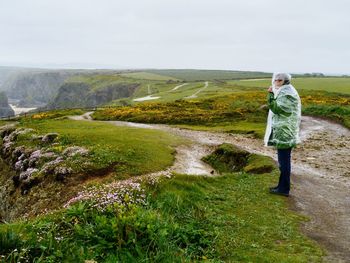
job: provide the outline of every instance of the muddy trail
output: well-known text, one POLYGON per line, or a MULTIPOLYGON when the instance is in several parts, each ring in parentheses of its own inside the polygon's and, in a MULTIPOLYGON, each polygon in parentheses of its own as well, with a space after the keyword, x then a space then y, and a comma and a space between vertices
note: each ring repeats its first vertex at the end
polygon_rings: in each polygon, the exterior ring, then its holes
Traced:
MULTIPOLYGON (((303 115, 301 126, 301 136, 302 142, 292 153, 292 189, 288 201, 291 208, 309 217, 310 221, 304 223, 302 227, 305 234, 319 242, 329 252, 325 260, 329 262, 350 262, 350 153, 350 131, 340 125, 327 121, 303 115)), ((182 145, 176 148, 176 158, 174 164, 165 171, 157 172, 161 174, 175 172, 184 174, 203 175, 211 176, 216 174, 211 167, 199 160, 212 151, 218 145, 224 143, 231 143, 251 152, 269 156, 276 160, 277 158, 276 151, 270 147, 264 147, 262 139, 256 139, 249 135, 244 135, 198 131, 172 127, 167 125, 151 124, 144 124, 115 121, 108 122, 118 126, 127 126, 141 128, 162 130, 188 139, 191 143, 187 145, 182 145)), ((71 117, 77 120, 91 120, 89 113, 82 116, 71 117)))

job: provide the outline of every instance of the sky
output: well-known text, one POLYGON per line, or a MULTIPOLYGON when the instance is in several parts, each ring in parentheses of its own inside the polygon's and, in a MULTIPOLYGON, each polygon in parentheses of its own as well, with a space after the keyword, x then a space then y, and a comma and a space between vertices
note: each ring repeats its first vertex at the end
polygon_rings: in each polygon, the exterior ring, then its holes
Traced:
POLYGON ((346 0, 287 0, 127 0, 0 0, 0 66, 18 66, 64 68, 180 68, 242 70, 254 70, 270 72, 279 71, 299 73, 304 72, 318 72, 340 74, 350 74, 350 17, 347 13, 350 9, 350 1, 346 0))

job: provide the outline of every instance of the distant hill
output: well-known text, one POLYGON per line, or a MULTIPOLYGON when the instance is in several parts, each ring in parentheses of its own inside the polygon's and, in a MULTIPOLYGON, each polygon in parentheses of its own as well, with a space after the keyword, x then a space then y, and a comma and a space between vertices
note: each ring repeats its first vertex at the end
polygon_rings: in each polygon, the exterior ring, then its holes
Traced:
POLYGON ((152 69, 148 70, 143 71, 151 73, 170 77, 187 81, 204 81, 208 80, 208 81, 217 79, 220 80, 243 79, 258 78, 271 78, 272 73, 261 72, 249 71, 240 71, 218 70, 206 70, 184 69, 152 69))

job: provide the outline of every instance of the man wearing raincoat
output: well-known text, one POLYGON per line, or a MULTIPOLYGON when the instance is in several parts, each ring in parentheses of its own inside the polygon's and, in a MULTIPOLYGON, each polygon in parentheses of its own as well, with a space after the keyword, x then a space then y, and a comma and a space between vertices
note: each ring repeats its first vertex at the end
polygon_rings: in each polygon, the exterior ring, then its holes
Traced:
POLYGON ((273 75, 272 84, 273 84, 268 90, 268 99, 267 99, 269 110, 268 118, 265 136, 264 140, 265 146, 274 146, 277 150, 280 173, 278 186, 270 188, 270 193, 286 196, 289 196, 290 186, 291 162, 291 150, 300 142, 299 133, 299 129, 301 118, 301 102, 298 93, 294 87, 290 84, 291 76, 286 73, 277 73, 273 75))

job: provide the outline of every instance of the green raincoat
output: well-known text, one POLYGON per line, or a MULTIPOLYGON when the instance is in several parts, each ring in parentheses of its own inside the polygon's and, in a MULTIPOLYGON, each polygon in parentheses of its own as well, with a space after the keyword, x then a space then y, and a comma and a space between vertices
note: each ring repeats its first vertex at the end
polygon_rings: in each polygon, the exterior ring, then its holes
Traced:
POLYGON ((293 86, 289 84, 280 87, 277 93, 269 92, 267 100, 269 109, 270 109, 269 114, 268 123, 265 136, 265 145, 270 146, 274 146, 278 149, 283 149, 292 148, 296 146, 296 144, 300 142, 299 133, 299 129, 301 117, 301 103, 300 98, 297 92, 293 86))

